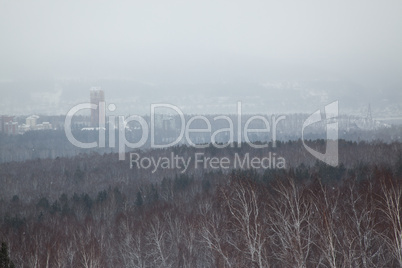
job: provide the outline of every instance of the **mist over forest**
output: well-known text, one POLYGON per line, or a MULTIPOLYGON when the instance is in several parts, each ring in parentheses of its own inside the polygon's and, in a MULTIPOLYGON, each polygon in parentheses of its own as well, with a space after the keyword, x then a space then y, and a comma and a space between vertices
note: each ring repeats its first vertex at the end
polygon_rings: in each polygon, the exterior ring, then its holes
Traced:
POLYGON ((160 268, 339 267, 402 267, 402 35, 402 1, 269 1, 136 1, 124 2, 77 0, 61 2, 49 0, 0 1, 0 268, 28 267, 89 268, 122 267, 160 268))

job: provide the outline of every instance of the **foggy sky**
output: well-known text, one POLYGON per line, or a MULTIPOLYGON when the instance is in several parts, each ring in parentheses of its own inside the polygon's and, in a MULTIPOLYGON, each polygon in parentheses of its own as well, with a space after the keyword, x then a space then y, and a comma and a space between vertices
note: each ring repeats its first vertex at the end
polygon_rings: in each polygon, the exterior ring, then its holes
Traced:
MULTIPOLYGON (((79 78, 102 79, 128 79, 149 83, 200 83, 251 82, 262 83, 270 81, 329 79, 346 79, 372 90, 382 87, 390 94, 400 92, 402 84, 402 1, 397 0, 381 1, 354 0, 350 1, 169 1, 110 1, 0 0, 0 81, 12 81, 24 79, 64 79, 79 78)), ((0 94, 6 94, 2 86, 0 94)))

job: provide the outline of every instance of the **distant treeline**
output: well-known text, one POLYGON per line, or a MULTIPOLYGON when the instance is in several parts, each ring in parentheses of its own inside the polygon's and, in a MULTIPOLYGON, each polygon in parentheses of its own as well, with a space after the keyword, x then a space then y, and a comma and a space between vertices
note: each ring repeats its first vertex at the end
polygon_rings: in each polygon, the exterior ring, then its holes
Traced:
MULTIPOLYGON (((9 259, 18 267, 335 267, 397 267, 402 265, 401 243, 402 229, 402 143, 340 142, 340 165, 332 167, 313 159, 299 142, 278 143, 276 153, 284 156, 289 165, 284 169, 272 169, 190 170, 183 174, 178 170, 160 170, 153 174, 148 170, 130 169, 128 160, 119 162, 117 154, 83 154, 70 158, 42 159, 0 164, 0 240, 5 242, 9 250, 9 259)), ((209 156, 229 156, 235 153, 259 155, 260 151, 248 147, 217 149, 212 146, 202 150, 183 145, 165 150, 135 151, 144 155, 157 157, 172 154, 188 156, 200 151, 209 156)), ((325 148, 325 141, 309 141, 309 146, 319 149, 325 148)))
MULTIPOLYGON (((93 152, 102 154, 118 152, 119 134, 117 129, 114 134, 114 147, 109 146, 109 131, 107 128, 105 132, 106 139, 105 148, 101 148, 83 149, 75 146, 67 139, 65 131, 62 129, 52 130, 29 131, 21 135, 9 136, 0 133, 0 163, 15 161, 20 161, 51 158, 49 159, 54 159, 58 157, 70 157, 85 153, 87 154, 93 152)), ((339 130, 339 138, 344 140, 356 142, 364 141, 368 142, 381 141, 387 143, 398 142, 402 142, 402 126, 393 126, 388 128, 381 128, 374 130, 350 129, 346 130, 342 129, 339 130)), ((295 120, 299 117, 295 116, 294 120, 286 121, 286 124, 278 128, 276 139, 281 142, 294 141, 298 141, 301 137, 301 128, 300 123, 303 120, 295 120)), ((75 123, 72 127, 72 131, 74 138, 81 142, 87 143, 99 140, 99 133, 95 130, 81 130, 85 125, 75 123)), ((155 140, 157 144, 165 144, 177 138, 180 133, 179 129, 171 130, 158 130, 155 135, 155 140)), ((142 133, 141 129, 134 128, 130 130, 126 130, 125 135, 129 142, 138 142, 141 137, 142 133)), ((250 140, 253 142, 272 142, 272 134, 257 135, 254 133, 250 133, 250 140)), ((322 131, 306 132, 304 138, 306 140, 325 139, 325 127, 322 131)), ((194 143, 211 143, 210 136, 192 139, 194 143)), ((140 149, 147 150, 150 148, 150 136, 147 141, 140 149)), ((223 142, 224 135, 220 136, 221 142, 223 142)), ((132 150, 127 147, 126 151, 132 150)))

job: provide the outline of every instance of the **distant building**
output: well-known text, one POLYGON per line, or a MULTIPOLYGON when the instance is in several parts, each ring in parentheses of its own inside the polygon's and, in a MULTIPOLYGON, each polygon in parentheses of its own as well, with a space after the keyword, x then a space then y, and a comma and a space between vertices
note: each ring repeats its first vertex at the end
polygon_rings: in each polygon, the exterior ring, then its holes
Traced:
POLYGON ((52 129, 52 124, 49 122, 43 122, 42 125, 44 130, 48 130, 52 129))
POLYGON ((44 122, 40 123, 38 122, 40 117, 36 115, 31 115, 25 119, 25 124, 20 125, 19 128, 19 133, 24 133, 28 131, 35 130, 52 130, 53 128, 51 123, 49 122, 44 122))
POLYGON ((5 124, 13 121, 14 117, 15 116, 11 116, 3 115, 0 117, 0 128, 1 126, 0 132, 4 133, 6 132, 5 125, 5 124))
POLYGON ((16 122, 8 122, 6 123, 5 124, 5 129, 4 133, 8 135, 17 135, 18 133, 18 123, 16 122))
POLYGON ((39 116, 35 115, 32 115, 26 118, 26 126, 27 124, 30 128, 34 129, 36 127, 37 123, 37 119, 39 119, 39 116))
POLYGON ((53 128, 52 124, 49 122, 44 122, 40 123, 38 122, 40 117, 36 115, 32 115, 26 118, 25 119, 25 123, 21 124, 17 124, 19 123, 12 120, 14 120, 14 116, 8 116, 2 115, 4 116, 0 116, 0 120, 1 132, 8 135, 13 135, 22 134, 28 131, 41 130, 52 130, 53 128))
POLYGON ((21 124, 20 126, 19 124, 19 133, 21 134, 31 130, 31 127, 29 125, 25 124, 21 124))
POLYGON ((91 126, 94 127, 98 127, 101 125, 105 125, 105 112, 104 107, 100 107, 99 104, 101 102, 105 102, 104 91, 97 87, 94 87, 90 89, 90 103, 93 104, 97 105, 97 109, 91 109, 91 126))
POLYGON ((52 128, 52 124, 51 124, 48 122, 44 122, 40 124, 36 124, 36 126, 30 129, 35 130, 51 130, 52 128))

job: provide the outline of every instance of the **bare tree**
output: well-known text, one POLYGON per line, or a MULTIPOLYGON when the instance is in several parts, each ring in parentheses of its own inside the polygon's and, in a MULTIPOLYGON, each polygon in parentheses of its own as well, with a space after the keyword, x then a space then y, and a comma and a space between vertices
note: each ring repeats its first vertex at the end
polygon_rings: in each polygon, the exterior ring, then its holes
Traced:
POLYGON ((340 218, 338 207, 339 195, 339 188, 324 186, 319 181, 319 187, 318 192, 312 192, 317 209, 317 217, 315 219, 315 224, 313 225, 317 234, 315 241, 319 251, 321 252, 320 257, 317 261, 319 265, 324 263, 331 268, 336 268, 342 266, 343 261, 341 251, 341 236, 342 228, 339 224, 340 218))
POLYGON ((98 268, 102 267, 101 254, 99 243, 98 239, 94 233, 93 226, 89 225, 82 230, 77 230, 74 236, 75 243, 78 247, 79 259, 81 265, 85 268, 98 268))
POLYGON ((230 255, 230 251, 228 250, 227 239, 228 234, 222 219, 222 215, 218 212, 216 213, 211 213, 208 217, 204 217, 205 221, 203 223, 201 233, 202 238, 203 242, 207 244, 208 248, 211 252, 211 255, 214 255, 216 257, 212 257, 213 266, 218 267, 234 267, 233 261, 230 255))
POLYGON ((297 186, 294 180, 289 178, 287 181, 279 181, 274 187, 275 194, 269 206, 270 210, 268 213, 271 223, 271 228, 273 233, 274 255, 283 265, 290 267, 307 267, 310 254, 313 243, 313 224, 312 219, 316 209, 304 186, 297 186))
POLYGON ((144 239, 142 235, 143 229, 140 227, 135 228, 130 228, 126 222, 124 222, 121 227, 120 230, 123 240, 120 244, 120 253, 122 257, 123 261, 124 267, 135 267, 142 268, 146 267, 145 256, 145 252, 144 239))
POLYGON ((375 201, 373 198, 373 185, 371 182, 361 189, 360 190, 354 178, 345 183, 344 192, 344 206, 342 211, 345 213, 346 217, 344 222, 345 236, 346 243, 349 245, 348 252, 345 252, 345 257, 349 266, 368 267, 378 267, 381 263, 385 263, 385 260, 380 261, 383 255, 385 249, 380 240, 380 237, 376 231, 376 228, 378 223, 376 219, 376 206, 375 201))
POLYGON ((170 259, 171 252, 169 246, 166 242, 166 238, 167 234, 166 229, 162 222, 160 218, 156 216, 149 223, 148 232, 146 233, 146 237, 148 246, 147 255, 152 261, 151 266, 154 267, 165 267, 163 268, 173 267, 170 259))
POLYGON ((390 234, 383 233, 383 237, 394 257, 398 263, 401 268, 402 266, 402 189, 401 185, 396 183, 391 179, 383 178, 381 182, 381 187, 382 193, 380 210, 385 216, 388 223, 390 227, 390 234))
MULTIPOLYGON (((250 181, 235 180, 232 184, 230 189, 226 191, 222 191, 230 216, 230 220, 233 224, 233 229, 234 233, 239 233, 242 240, 240 244, 244 243, 247 253, 247 257, 251 262, 253 266, 260 267, 267 267, 268 265, 266 256, 264 251, 267 240, 267 236, 264 235, 264 230, 268 226, 264 226, 262 218, 264 214, 258 199, 257 192, 254 185, 250 181)), ((243 252, 239 245, 239 241, 235 241, 229 240, 230 244, 239 251, 239 253, 243 252)))

